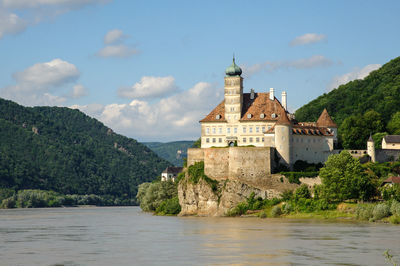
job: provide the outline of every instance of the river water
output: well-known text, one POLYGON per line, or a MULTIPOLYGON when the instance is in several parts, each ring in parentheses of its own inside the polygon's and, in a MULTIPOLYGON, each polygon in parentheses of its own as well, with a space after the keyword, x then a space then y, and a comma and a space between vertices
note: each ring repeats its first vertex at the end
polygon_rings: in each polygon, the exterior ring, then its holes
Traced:
POLYGON ((225 265, 229 264, 242 265, 385 265, 384 251, 389 248, 399 262, 400 251, 400 226, 377 224, 346 222, 339 223, 303 220, 244 218, 161 217, 141 212, 139 207, 90 207, 86 208, 20 209, 0 210, 0 265, 225 265))

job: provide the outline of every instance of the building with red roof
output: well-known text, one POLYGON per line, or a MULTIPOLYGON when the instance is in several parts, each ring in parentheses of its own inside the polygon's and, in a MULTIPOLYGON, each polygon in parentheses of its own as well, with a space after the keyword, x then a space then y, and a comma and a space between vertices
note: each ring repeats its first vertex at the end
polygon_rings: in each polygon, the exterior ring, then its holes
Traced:
POLYGON ((252 88, 249 93, 243 93, 243 84, 242 71, 233 58, 232 65, 226 68, 224 82, 224 99, 207 115, 201 121, 201 148, 237 146, 274 147, 285 164, 291 165, 298 160, 302 160, 312 163, 324 162, 334 149, 334 143, 337 139, 337 126, 325 108, 316 122, 296 122, 294 115, 287 110, 287 94, 283 90, 281 101, 276 98, 274 89, 270 88, 269 92, 255 92, 252 88))

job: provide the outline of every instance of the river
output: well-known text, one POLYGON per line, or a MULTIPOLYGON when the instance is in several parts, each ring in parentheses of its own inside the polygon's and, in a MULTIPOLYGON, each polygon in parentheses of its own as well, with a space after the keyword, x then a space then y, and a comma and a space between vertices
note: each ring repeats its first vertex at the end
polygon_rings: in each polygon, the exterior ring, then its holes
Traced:
POLYGON ((90 207, 84 208, 15 209, 0 211, 0 265, 225 265, 229 264, 246 265, 385 265, 384 251, 389 248, 398 260, 400 252, 400 226, 381 224, 345 222, 340 223, 304 220, 242 218, 161 217, 141 212, 139 207, 90 207))

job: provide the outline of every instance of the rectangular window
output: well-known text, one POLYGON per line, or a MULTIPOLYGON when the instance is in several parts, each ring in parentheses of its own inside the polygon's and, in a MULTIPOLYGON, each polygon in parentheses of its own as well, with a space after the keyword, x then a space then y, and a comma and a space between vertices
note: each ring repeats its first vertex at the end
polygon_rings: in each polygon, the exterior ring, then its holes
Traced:
POLYGON ((265 132, 265 126, 262 127, 262 132, 265 132))
POLYGON ((210 129, 208 128, 206 128, 206 134, 209 134, 210 133, 210 129))
POLYGON ((257 137, 256 140, 256 142, 259 142, 259 137, 257 137))
POLYGON ((264 144, 264 137, 262 137, 262 141, 264 144))
POLYGON ((228 127, 227 130, 227 134, 230 134, 230 127, 228 127))
POLYGON ((243 143, 246 143, 246 138, 243 138, 243 143))
POLYGON ((222 128, 220 126, 219 130, 219 134, 222 134, 222 128))
POLYGON ((216 143, 216 138, 213 138, 212 141, 214 143, 216 143))
POLYGON ((216 132, 216 128, 214 126, 212 129, 213 134, 217 133, 216 132))
POLYGON ((256 127, 256 133, 259 133, 259 127, 256 127))
POLYGON ((251 136, 249 139, 250 144, 252 141, 253 143, 253 138, 251 136))
POLYGON ((235 135, 237 132, 237 128, 235 126, 234 131, 235 135))
POLYGON ((252 133, 254 131, 252 129, 254 128, 250 127, 249 128, 249 133, 252 133))
POLYGON ((268 125, 267 128, 267 130, 271 129, 271 125, 268 125))
POLYGON ((246 127, 244 127, 242 129, 244 134, 245 132, 246 134, 246 127))
POLYGON ((209 143, 209 138, 206 138, 206 143, 209 143))
POLYGON ((219 143, 222 143, 222 138, 219 138, 219 143))

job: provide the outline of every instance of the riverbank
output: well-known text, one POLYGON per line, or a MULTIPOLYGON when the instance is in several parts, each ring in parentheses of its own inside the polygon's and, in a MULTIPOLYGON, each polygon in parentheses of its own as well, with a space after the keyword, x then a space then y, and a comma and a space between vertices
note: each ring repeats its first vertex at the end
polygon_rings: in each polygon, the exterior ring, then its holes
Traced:
POLYGON ((96 195, 92 194, 86 195, 64 195, 53 191, 41 190, 32 190, 30 189, 15 191, 11 189, 0 189, 0 209, 21 208, 35 208, 58 207, 90 206, 133 206, 137 205, 136 200, 127 198, 121 198, 110 195, 96 195))

